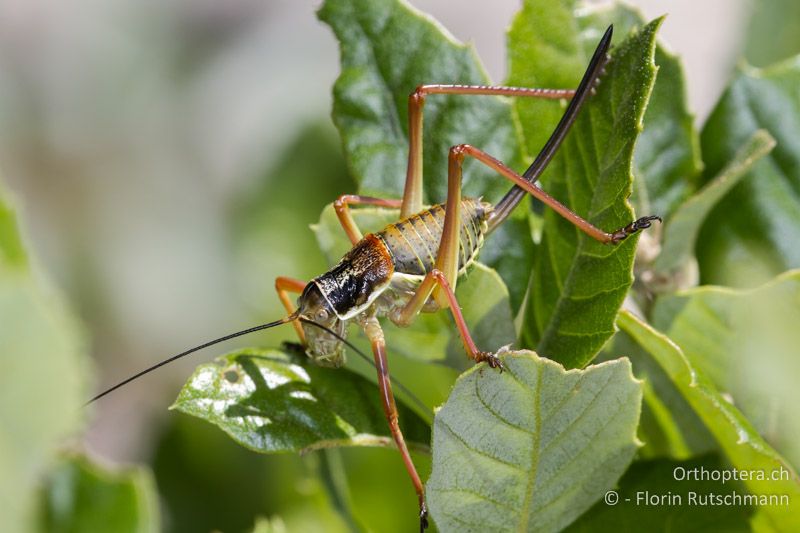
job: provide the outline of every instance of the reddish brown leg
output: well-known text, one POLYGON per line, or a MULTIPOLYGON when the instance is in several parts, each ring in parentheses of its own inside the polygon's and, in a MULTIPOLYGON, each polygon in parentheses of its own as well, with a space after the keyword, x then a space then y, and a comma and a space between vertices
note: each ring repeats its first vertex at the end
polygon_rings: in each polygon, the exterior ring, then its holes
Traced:
POLYGON ((409 130, 409 149, 407 173, 401 210, 401 218, 405 218, 420 211, 423 205, 422 188, 422 162, 423 110, 426 96, 430 94, 475 95, 493 95, 523 97, 532 97, 548 99, 559 99, 570 98, 575 95, 575 90, 525 88, 494 86, 446 85, 422 85, 409 95, 408 104, 409 130))
POLYGON ((363 236, 356 224, 349 209, 349 205, 372 205, 390 208, 400 208, 402 201, 400 200, 378 198, 356 195, 341 195, 334 203, 334 208, 338 218, 349 239, 354 244, 361 240, 363 236))
POLYGON ((408 326, 421 310, 436 284, 442 289, 444 296, 447 300, 458 330, 461 336, 463 346, 468 356, 476 362, 487 361, 492 368, 502 368, 502 364, 494 354, 479 350, 470 334, 454 292, 443 272, 435 269, 427 274, 412 298, 398 313, 390 317, 395 324, 402 326, 408 326))
POLYGON ((420 512, 420 532, 427 528, 427 510, 425 499, 424 487, 414 465, 399 425, 399 417, 392 389, 387 359, 384 334, 377 318, 371 317, 366 319, 362 325, 372 347, 377 373, 378 384, 380 391, 385 414, 388 421, 391 434, 401 454, 402 459, 413 484, 418 497, 420 512))
MULTIPOLYGON (((289 292, 296 293, 302 293, 306 285, 306 283, 296 279, 281 276, 276 278, 275 283, 275 288, 282 303, 289 315, 295 312, 295 305, 288 295, 289 292)), ((305 338, 304 333, 300 324, 297 320, 293 320, 292 324, 296 332, 301 343, 305 345, 305 338)))
POLYGON ((620 242, 630 235, 650 226, 651 220, 660 220, 660 217, 643 217, 632 223, 611 233, 603 231, 575 213, 548 194, 539 187, 529 182, 498 160, 479 149, 469 145, 464 144, 452 147, 450 151, 450 158, 451 172, 448 179, 448 203, 455 192, 460 200, 461 165, 465 155, 471 156, 499 173, 550 207, 580 230, 590 237, 604 244, 620 242), (457 166, 457 170, 452 169, 453 165, 457 166))
MULTIPOLYGON (((469 145, 458 145, 451 148, 448 163, 448 193, 445 209, 445 220, 436 260, 436 269, 442 274, 435 276, 429 274, 416 290, 411 299, 395 318, 399 324, 407 325, 413 320, 432 293, 440 307, 457 307, 453 293, 456 284, 458 264, 461 196, 462 163, 465 155, 470 155, 510 180, 549 206, 587 235, 603 243, 616 243, 624 239, 629 235, 649 226, 651 221, 658 217, 644 217, 612 233, 602 231, 570 210, 534 184, 532 184, 500 162, 482 151, 469 145), (442 277, 448 284, 434 283, 437 277, 442 277)), ((459 326, 463 339, 467 325, 459 326)), ((465 346, 468 353, 476 353, 473 347, 465 346)))

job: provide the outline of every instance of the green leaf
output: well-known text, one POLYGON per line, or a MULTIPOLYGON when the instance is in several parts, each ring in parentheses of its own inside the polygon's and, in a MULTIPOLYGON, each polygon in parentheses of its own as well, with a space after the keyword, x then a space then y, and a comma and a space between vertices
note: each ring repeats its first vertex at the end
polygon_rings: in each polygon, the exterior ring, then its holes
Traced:
POLYGON ((709 183, 734 156, 736 152, 756 130, 765 129, 775 138, 777 145, 769 155, 753 166, 750 179, 744 179, 715 207, 701 230, 697 251, 702 283, 753 287, 789 269, 800 267, 800 174, 800 100, 796 91, 800 83, 800 61, 793 60, 772 68, 763 70, 745 68, 738 73, 725 92, 703 128, 701 139, 706 168, 702 180, 709 183))
POLYGON ((42 286, 40 278, 29 271, 16 225, 13 209, 0 198, 0 348, 3 370, 0 374, 0 471, 4 472, 0 480, 0 515, 10 531, 27 531, 33 512, 35 487, 61 441, 79 428, 84 416, 81 406, 86 397, 84 376, 88 371, 79 328, 54 291, 42 286))
MULTIPOLYGON (((489 80, 472 47, 459 43, 437 22, 412 8, 409 4, 395 0, 326 0, 319 12, 320 18, 332 27, 340 43, 342 71, 334 87, 333 119, 342 137, 346 159, 361 194, 400 199, 406 174, 408 153, 407 131, 408 95, 420 84, 488 84, 489 80)), ((447 190, 447 159, 450 146, 462 143, 474 145, 521 172, 525 167, 516 116, 509 100, 492 96, 430 95, 425 102, 423 146, 424 196, 429 204, 445 202, 447 190)), ((486 264, 497 269, 513 292, 511 298, 514 311, 521 305, 530 273, 533 245, 525 213, 520 210, 513 221, 500 227, 486 243, 486 264)), ((467 160, 464 165, 463 194, 469 197, 482 197, 496 203, 511 186, 509 182, 477 161, 467 160)))
POLYGON ((643 382, 643 393, 642 412, 637 434, 643 445, 637 454, 637 458, 668 458, 682 460, 713 451, 716 447, 713 437, 677 388, 668 374, 628 335, 623 331, 617 331, 609 344, 595 361, 614 359, 623 354, 630 359, 635 377, 643 382))
POLYGON ((722 505, 691 503, 708 501, 709 496, 731 502, 735 495, 744 493, 737 482, 692 478, 693 473, 721 471, 726 469, 717 456, 711 455, 686 461, 656 460, 635 462, 621 478, 616 492, 619 497, 618 503, 610 505, 604 501, 599 502, 567 529, 567 533, 588 532, 593 533, 627 531, 680 531, 686 533, 692 532, 723 531, 730 533, 751 531, 748 521, 754 509, 748 505, 722 505), (662 498, 664 503, 657 499, 653 505, 651 498, 662 498))
POLYGON ((533 242, 530 237, 534 233, 533 222, 536 217, 530 210, 527 214, 522 210, 527 208, 527 203, 523 202, 526 207, 517 209, 516 214, 521 212, 522 216, 511 215, 486 241, 479 257, 481 263, 495 270, 500 276, 507 290, 512 312, 516 317, 521 307, 525 298, 535 254, 533 242))
POLYGON ((757 130, 737 152, 732 161, 711 181, 681 206, 665 226, 661 251, 653 267, 655 275, 666 280, 693 258, 697 235, 708 214, 713 208, 749 171, 755 163, 770 152, 775 145, 775 140, 764 130, 757 130))
MULTIPOLYGON (((644 214, 657 214, 666 219, 695 188, 701 167, 698 133, 694 126, 694 117, 689 111, 683 69, 678 57, 668 52, 661 44, 656 44, 655 63, 658 69, 656 79, 644 117, 644 127, 637 140, 634 153, 636 178, 632 200, 637 209, 644 214)), ((583 29, 602 29, 613 23, 616 36, 623 36, 645 25, 646 21, 638 10, 619 3, 610 4, 575 10, 575 18, 579 27, 583 29)), ((579 37, 586 58, 593 52, 597 41, 597 31, 582 31, 579 37)))
MULTIPOLYGON (((496 272, 480 264, 476 264, 457 284, 456 294, 473 338, 480 349, 494 350, 515 340, 516 335, 510 307, 508 290, 496 272)), ((400 353, 408 357, 425 360, 447 360, 450 365, 463 370, 470 362, 466 356, 456 328, 448 311, 440 311, 433 314, 421 313, 411 327, 401 329, 389 324, 385 329, 387 344, 391 353, 400 353)), ((331 263, 336 262, 351 246, 331 206, 327 206, 321 215, 319 223, 313 226, 320 248, 331 263)), ((398 210, 364 208, 352 211, 355 221, 364 232, 377 231, 398 218, 398 210)))
POLYGON ((501 373, 481 364, 459 377, 448 400, 435 416, 433 438, 433 469, 426 488, 431 513, 441 531, 557 531, 570 523, 613 486, 632 460, 638 445, 635 434, 640 412, 641 384, 634 379, 627 359, 611 361, 579 370, 566 371, 561 365, 530 352, 517 352, 504 356, 506 371, 501 373))
POLYGON ((266 518, 262 517, 258 517, 251 532, 254 533, 288 533, 286 526, 282 519, 279 517, 266 518))
MULTIPOLYGON (((166 417, 151 451, 151 460, 159 492, 159 501, 170 524, 178 524, 181 531, 207 531, 212 529, 223 532, 243 532, 250 527, 257 516, 266 513, 280 515, 289 532, 322 530, 317 524, 324 523, 331 533, 349 531, 332 506, 319 477, 319 453, 259 455, 240 445, 217 427, 197 417, 176 415, 166 417), (230 490, 240 486, 243 490, 230 490)), ((401 463, 391 449, 386 451, 388 461, 401 463)), ((367 449, 359 448, 353 454, 362 457, 367 449)), ((395 476, 397 485, 408 481, 401 476, 395 476)), ((412 495, 411 509, 413 513, 414 503, 412 495)))
MULTIPOLYGON (((306 280, 321 273, 327 266, 308 228, 309 222, 317 218, 321 209, 342 193, 352 189, 353 185, 347 170, 338 136, 332 124, 312 122, 291 139, 281 155, 266 169, 254 187, 246 187, 228 203, 228 234, 231 238, 230 260, 237 290, 234 296, 248 313, 260 317, 279 317, 285 315, 285 309, 275 294, 275 277, 286 276, 306 280)), ((283 327, 262 332, 259 336, 261 345, 275 346, 288 337, 283 327)), ((321 122, 328 117, 320 117, 321 122)))
MULTIPOLYGON (((543 186, 556 198, 600 228, 613 231, 634 219, 627 199, 631 190, 633 150, 653 83, 655 71, 653 58, 658 19, 615 47, 596 95, 587 104, 562 147, 543 177, 543 186)), ((632 268, 636 237, 616 246, 603 245, 588 238, 551 210, 546 210, 542 243, 537 255, 522 332, 524 345, 536 346, 538 353, 554 358, 568 367, 580 367, 588 363, 613 333, 615 315, 632 282, 632 268)), ((515 20, 510 31, 511 65, 511 83, 528 86, 575 87, 588 61, 579 37, 579 28, 568 9, 553 2, 527 3, 515 20), (558 72, 551 77, 552 67, 563 61, 558 72)), ((537 146, 542 134, 528 130, 535 122, 531 114, 538 111, 537 102, 518 102, 528 146, 537 146)))
MULTIPOLYGON (((319 367, 309 362, 305 356, 293 356, 277 350, 244 349, 218 358, 213 362, 199 366, 184 386, 172 408, 200 418, 218 426, 241 445, 260 453, 299 452, 336 446, 393 446, 377 386, 346 369, 332 369, 319 367)), ((408 442, 426 450, 429 439, 429 426, 411 410, 400 404, 398 408, 403 432, 408 442)))
MULTIPOLYGON (((394 0, 325 0, 318 16, 333 29, 340 43, 342 71, 334 86, 333 119, 342 136, 346 158, 362 193, 400 197, 405 177, 408 153, 407 132, 407 97, 418 85, 436 83, 486 84, 489 80, 472 47, 459 43, 438 23, 405 3, 394 0)), ((515 168, 521 166, 519 139, 511 106, 508 101, 497 97, 454 96, 437 95, 428 97, 425 106, 424 147, 425 195, 429 203, 443 202, 446 196, 447 157, 450 146, 466 142, 481 148, 515 168)), ((509 184, 481 165, 468 165, 464 173, 464 195, 497 198, 510 188, 509 184)))
POLYGON ((642 180, 636 182, 634 196, 637 207, 644 214, 655 214, 667 219, 690 194, 695 189, 702 168, 698 133, 694 126, 694 115, 688 111, 688 100, 682 65, 678 57, 668 52, 660 45, 656 46, 655 60, 658 70, 656 81, 644 118, 644 129, 641 133, 635 148, 635 159, 636 177, 642 180))
POLYGON ((27 257, 20 237, 16 214, 8 201, 5 197, 4 191, 0 187, 0 264, 23 267, 27 266, 27 257))
POLYGON ((794 0, 755 0, 747 5, 752 11, 749 21, 744 55, 749 62, 756 66, 767 66, 777 61, 783 60, 793 55, 800 53, 800 4, 794 0))
POLYGON ((746 291, 711 286, 701 287, 658 299, 653 314, 653 324, 680 346, 690 362, 704 373, 720 389, 730 394, 738 407, 766 439, 796 465, 800 465, 800 419, 797 415, 797 407, 800 403, 796 377, 800 374, 800 361, 797 356, 800 342, 800 269, 786 273, 758 289, 746 291))
POLYGON ((83 533, 113 531, 121 533, 130 532, 146 533, 158 530, 159 516, 155 488, 149 472, 141 468, 132 468, 117 472, 106 470, 82 457, 75 457, 61 462, 49 476, 43 495, 40 530, 54 533, 79 532, 83 533))
MULTIPOLYGON (((618 318, 618 326, 628 334, 663 368, 715 438, 719 447, 733 467, 740 470, 759 470, 770 476, 776 472, 780 479, 759 479, 755 476, 743 482, 752 494, 760 497, 774 495, 788 497, 790 502, 800 502, 800 479, 784 458, 768 445, 736 407, 723 397, 718 390, 704 374, 688 360, 679 347, 667 337, 627 311, 621 311, 618 318)), ((794 531, 800 529, 800 515, 786 505, 764 505, 759 508, 755 519, 764 527, 776 531, 794 531)))

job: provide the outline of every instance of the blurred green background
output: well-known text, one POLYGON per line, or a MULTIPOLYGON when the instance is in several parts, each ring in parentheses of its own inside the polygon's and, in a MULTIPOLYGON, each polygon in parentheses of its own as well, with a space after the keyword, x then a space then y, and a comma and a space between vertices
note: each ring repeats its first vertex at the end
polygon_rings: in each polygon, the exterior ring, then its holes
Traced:
MULTIPOLYGON (((62 290, 84 324, 97 368, 93 390, 117 381, 159 359, 211 338, 283 315, 272 285, 279 274, 308 280, 327 267, 309 228, 327 202, 354 188, 341 155, 339 141, 329 119, 330 88, 338 72, 337 46, 329 30, 315 19, 315 2, 89 0, 76 2, 6 0, 0 4, 0 164, 6 186, 14 193, 26 233, 46 274, 62 290)), ((293 333, 286 327, 214 348, 192 360, 181 361, 113 395, 89 410, 85 448, 106 463, 148 463, 154 470, 164 528, 169 531, 248 531, 258 516, 280 515, 290 530, 346 529, 346 522, 332 511, 319 471, 345 468, 359 523, 374 531, 405 531, 414 526, 415 499, 396 453, 385 450, 357 449, 303 456, 259 456, 237 446, 219 430, 192 418, 166 411, 197 362, 237 346, 277 345, 293 333)), ((785 0, 684 2, 637 2, 649 18, 669 11, 662 36, 685 61, 691 102, 700 122, 705 118, 742 53, 760 67, 798 51, 798 4, 785 0)), ((413 4, 431 13, 461 40, 473 40, 495 81, 505 78, 504 30, 518 6, 514 1, 483 3, 461 2, 459 11, 433 0, 413 4)), ((412 385, 414 367, 398 362, 402 381, 412 385)), ((438 394, 445 393, 450 375, 443 373, 438 394)), ((423 478, 427 476, 427 458, 417 457, 423 478)))

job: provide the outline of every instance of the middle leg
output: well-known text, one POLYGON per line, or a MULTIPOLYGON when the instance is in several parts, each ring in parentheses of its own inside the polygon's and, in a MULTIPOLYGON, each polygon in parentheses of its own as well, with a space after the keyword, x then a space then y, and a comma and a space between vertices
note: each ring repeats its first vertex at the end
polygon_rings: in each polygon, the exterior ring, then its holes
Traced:
POLYGON ((341 225, 353 245, 354 245, 364 237, 361 232, 352 216, 349 205, 372 205, 390 208, 400 208, 402 201, 393 199, 386 199, 356 195, 345 194, 338 197, 334 202, 334 208, 341 225))

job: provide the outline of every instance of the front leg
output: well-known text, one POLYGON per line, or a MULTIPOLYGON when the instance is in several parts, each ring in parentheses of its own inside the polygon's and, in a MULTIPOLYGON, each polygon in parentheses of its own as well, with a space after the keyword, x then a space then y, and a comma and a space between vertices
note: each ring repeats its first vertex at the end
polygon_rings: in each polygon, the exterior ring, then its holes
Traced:
MULTIPOLYGON (((275 288, 282 304, 290 316, 294 314, 296 310, 296 306, 287 293, 302 293, 307 283, 290 277, 279 276, 275 280, 275 288)), ((304 332, 298 321, 293 320, 292 324, 300 342, 305 347, 306 341, 304 332)))

